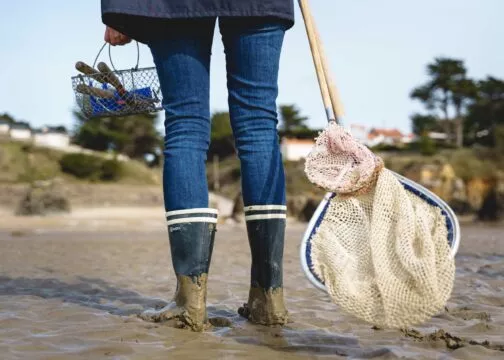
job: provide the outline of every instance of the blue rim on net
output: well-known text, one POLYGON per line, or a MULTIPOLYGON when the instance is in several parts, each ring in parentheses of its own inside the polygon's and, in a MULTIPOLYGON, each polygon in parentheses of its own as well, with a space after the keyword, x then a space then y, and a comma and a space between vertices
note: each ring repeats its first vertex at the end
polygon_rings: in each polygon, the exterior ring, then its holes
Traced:
MULTIPOLYGON (((460 244, 460 226, 457 217, 451 208, 439 197, 424 187, 398 174, 394 173, 405 189, 410 192, 419 197, 431 205, 440 209, 443 216, 445 217, 448 234, 448 242, 451 248, 451 256, 455 256, 458 251, 460 244)), ((324 282, 315 272, 311 257, 311 241, 316 232, 323 220, 331 200, 337 195, 333 193, 327 193, 324 198, 320 203, 312 217, 304 234, 301 245, 300 252, 300 256, 302 268, 305 274, 313 285, 319 289, 324 291, 326 290, 324 282)))

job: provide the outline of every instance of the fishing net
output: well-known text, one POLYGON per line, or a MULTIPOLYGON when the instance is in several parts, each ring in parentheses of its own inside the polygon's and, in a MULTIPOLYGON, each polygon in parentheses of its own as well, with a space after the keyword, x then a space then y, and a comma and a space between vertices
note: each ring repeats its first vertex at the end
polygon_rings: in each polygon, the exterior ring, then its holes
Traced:
POLYGON ((358 142, 338 124, 332 121, 316 140, 315 145, 306 160, 305 167, 305 171, 308 178, 311 182, 328 191, 334 192, 340 195, 356 195, 367 192, 368 189, 373 186, 380 171, 383 167, 383 161, 365 146, 358 142))
POLYGON ((318 138, 315 145, 306 162, 306 173, 312 182, 326 189, 340 194, 332 198, 320 224, 311 239, 311 254, 312 270, 323 282, 332 300, 348 313, 380 327, 400 328, 423 322, 439 312, 445 305, 452 291, 455 272, 455 265, 448 240, 446 219, 440 208, 405 188, 392 172, 384 168, 382 161, 337 125, 331 124, 318 138))

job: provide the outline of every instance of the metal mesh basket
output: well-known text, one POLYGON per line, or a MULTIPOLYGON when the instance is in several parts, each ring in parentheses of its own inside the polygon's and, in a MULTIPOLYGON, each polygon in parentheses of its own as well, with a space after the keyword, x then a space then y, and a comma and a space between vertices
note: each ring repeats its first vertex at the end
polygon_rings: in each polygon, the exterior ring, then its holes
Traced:
POLYGON ((137 63, 135 67, 129 70, 116 70, 113 64, 109 44, 109 57, 112 70, 103 62, 97 63, 97 70, 95 66, 101 53, 106 45, 106 42, 101 48, 92 66, 80 61, 76 63, 76 69, 82 74, 72 77, 72 84, 78 106, 86 118, 121 116, 150 113, 156 112, 162 109, 162 97, 156 67, 138 68, 139 60, 139 50, 137 42, 137 63))

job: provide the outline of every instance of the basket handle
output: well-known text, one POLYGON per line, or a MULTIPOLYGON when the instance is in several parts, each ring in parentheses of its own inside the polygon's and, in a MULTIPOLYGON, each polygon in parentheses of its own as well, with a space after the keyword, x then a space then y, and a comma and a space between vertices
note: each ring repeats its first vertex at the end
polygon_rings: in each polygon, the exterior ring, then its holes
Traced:
MULTIPOLYGON (((93 63, 93 68, 95 68, 97 62, 103 50, 107 44, 109 45, 108 52, 109 56, 109 60, 113 70, 117 71, 113 63, 112 57, 111 54, 111 45, 106 42, 105 42, 100 49, 93 63)), ((132 69, 137 70, 138 70, 139 66, 140 53, 139 50, 139 45, 137 41, 134 42, 136 42, 137 52, 136 66, 132 69)))

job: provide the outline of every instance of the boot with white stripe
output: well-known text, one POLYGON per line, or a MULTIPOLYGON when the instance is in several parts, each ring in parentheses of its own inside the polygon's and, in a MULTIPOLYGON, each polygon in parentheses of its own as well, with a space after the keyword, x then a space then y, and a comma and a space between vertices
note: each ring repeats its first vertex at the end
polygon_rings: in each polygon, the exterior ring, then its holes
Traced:
POLYGON ((165 307, 156 311, 145 311, 140 318, 156 322, 173 321, 175 326, 189 328, 195 331, 202 331, 207 327, 208 321, 206 308, 207 286, 207 280, 212 254, 218 214, 217 210, 204 208, 173 211, 166 213, 172 261, 177 280, 177 288, 173 301, 165 307))
POLYGON ((286 217, 286 207, 282 205, 263 205, 245 207, 245 217, 249 242, 252 256, 251 281, 248 303, 239 309, 239 314, 247 318, 252 322, 264 325, 284 325, 288 320, 288 313, 284 304, 283 285, 283 258, 286 217))

